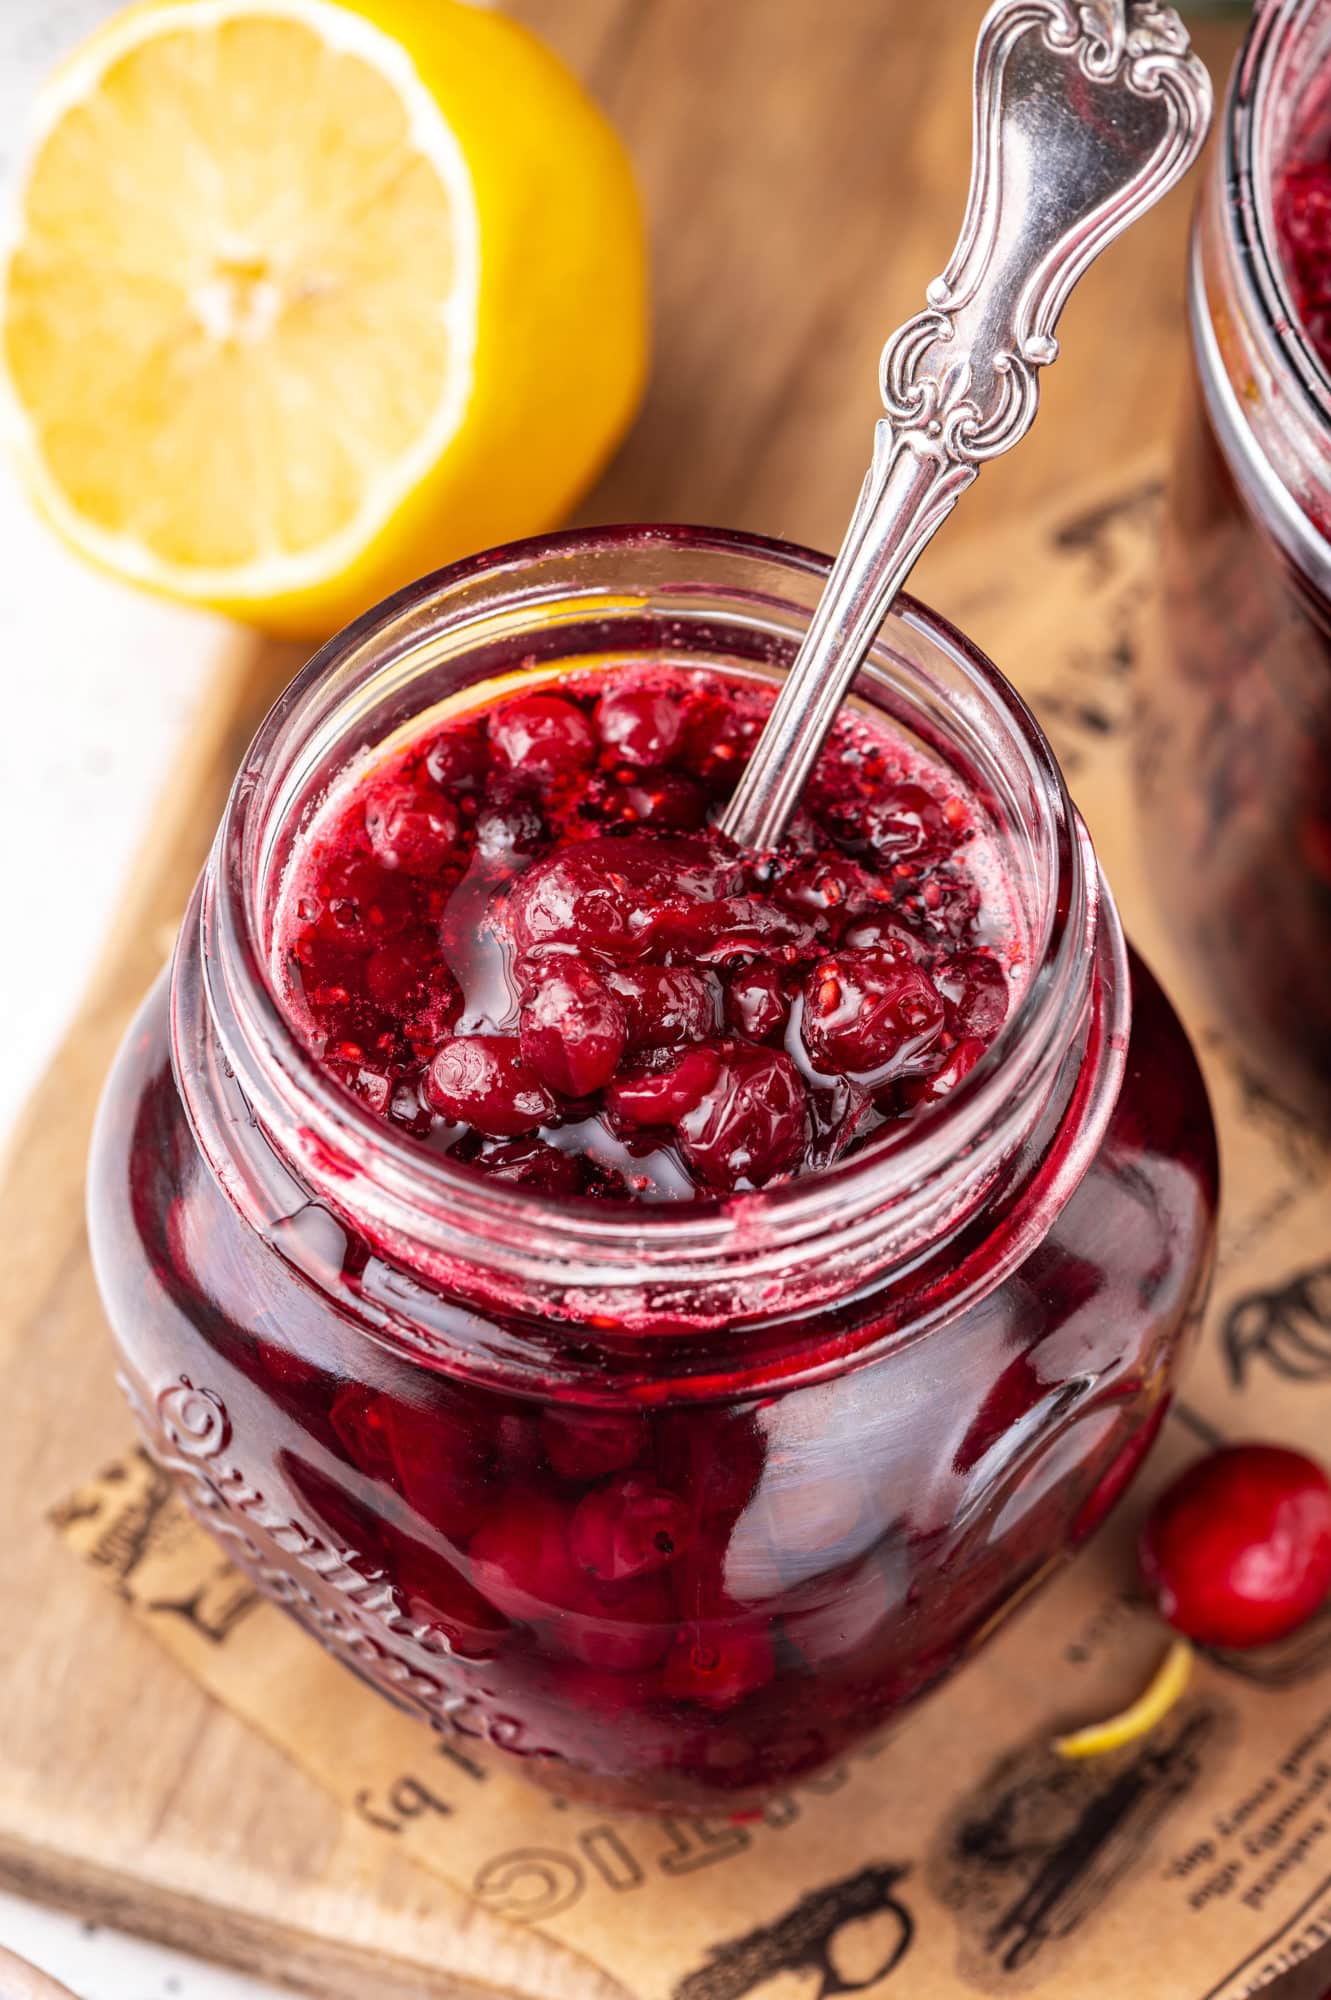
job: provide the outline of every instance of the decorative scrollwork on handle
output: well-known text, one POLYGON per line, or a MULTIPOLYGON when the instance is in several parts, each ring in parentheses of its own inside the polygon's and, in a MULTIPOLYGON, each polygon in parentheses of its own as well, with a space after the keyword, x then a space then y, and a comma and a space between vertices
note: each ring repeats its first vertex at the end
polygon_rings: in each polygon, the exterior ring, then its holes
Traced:
POLYGON ((977 50, 972 198, 948 268, 928 286, 928 308, 908 321, 885 345, 880 366, 881 399, 902 448, 926 459, 975 467, 1011 448, 1029 429, 1038 407, 1038 371, 1058 357, 1054 327, 1071 288, 1092 259, 1178 176, 1199 150, 1209 124, 1211 84, 1174 9, 1147 0, 999 0, 984 24, 977 50), (1101 117, 1088 91, 1106 93, 1101 117))

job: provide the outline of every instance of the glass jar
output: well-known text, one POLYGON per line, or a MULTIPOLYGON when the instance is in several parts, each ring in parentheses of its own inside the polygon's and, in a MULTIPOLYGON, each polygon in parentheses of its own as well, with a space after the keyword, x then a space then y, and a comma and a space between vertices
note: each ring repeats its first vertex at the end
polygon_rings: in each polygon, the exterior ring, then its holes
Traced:
POLYGON ((1194 376, 1167 511, 1160 640, 1143 691, 1138 768, 1153 871, 1169 913, 1257 1070, 1286 1101, 1331 1122, 1331 465, 1331 382, 1295 314, 1277 239, 1275 204, 1283 169, 1298 145, 1309 91, 1326 61, 1331 25, 1329 0, 1274 0, 1259 10, 1234 72, 1194 227, 1189 281, 1194 376))
POLYGON ((486 1736, 559 1792, 630 1806, 703 1812, 748 1810, 874 1732, 958 1665, 1091 1531, 1128 1480, 1158 1428, 1209 1265, 1216 1186, 1214 1138, 1203 1084, 1180 1025, 1148 974, 1134 963, 1045 739, 999 673, 941 619, 903 598, 853 696, 958 774, 992 823, 1030 950, 1030 979, 998 1040, 934 1113, 822 1173, 753 1193, 654 1207, 551 1199, 470 1173, 415 1145, 336 1087, 292 1035, 266 977, 275 884, 333 775, 429 708, 508 673, 632 659, 774 679, 787 667, 827 574, 825 559, 777 543, 677 529, 627 529, 553 538, 474 559, 411 588, 337 637, 299 676, 263 725, 240 773, 171 966, 132 1027, 108 1084, 91 1159, 90 1214, 95 1264, 146 1443, 242 1568, 363 1677, 442 1728, 486 1736), (662 1558, 604 1588, 570 1557, 571 1520, 598 1527, 662 1558), (468 1543, 484 1516, 491 1561, 472 1562, 468 1543))

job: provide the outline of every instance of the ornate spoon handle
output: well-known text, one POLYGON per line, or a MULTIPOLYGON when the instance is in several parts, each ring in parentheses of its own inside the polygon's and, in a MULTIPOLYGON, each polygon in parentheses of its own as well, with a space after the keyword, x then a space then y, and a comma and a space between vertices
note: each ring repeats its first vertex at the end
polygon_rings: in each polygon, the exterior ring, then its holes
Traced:
POLYGON ((1173 9, 1144 0, 995 0, 980 29, 975 60, 972 178, 965 220, 947 269, 927 289, 929 304, 887 340, 879 369, 885 416, 876 424, 873 459, 847 534, 789 675, 721 826, 741 846, 761 850, 777 845, 851 682, 911 567, 986 461, 1008 451, 1030 429, 1039 401, 1038 371, 1057 357, 1054 329, 1070 290, 1100 252, 1183 176, 1203 144, 1211 114, 1211 83, 1173 9))

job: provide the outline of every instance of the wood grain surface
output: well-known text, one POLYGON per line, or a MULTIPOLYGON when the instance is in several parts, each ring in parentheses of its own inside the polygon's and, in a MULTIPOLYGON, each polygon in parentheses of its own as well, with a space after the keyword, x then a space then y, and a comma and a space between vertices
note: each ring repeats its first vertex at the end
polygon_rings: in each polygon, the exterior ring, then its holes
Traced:
MULTIPOLYGON (((193 730, 111 930, 105 957, 73 1027, 17 1132, 0 1185, 0 1508, 0 1883, 333 1995, 415 1995, 492 1991, 591 2000, 613 1990, 584 1964, 482 1914, 358 1829, 316 1788, 198 1692, 56 1547, 44 1513, 127 1436, 87 1256, 82 1213, 83 1166, 97 1089, 133 1007, 161 963, 247 736, 296 658, 240 635, 193 730)), ((640 421, 580 519, 670 518, 722 523, 826 546, 836 543, 869 457, 878 349, 946 259, 960 217, 968 168, 970 47, 980 7, 965 0, 524 0, 514 10, 563 52, 622 127, 637 162, 652 227, 657 294, 655 373, 640 421)), ((1012 559, 1011 527, 1033 508, 1166 443, 1185 346, 1181 305, 1189 190, 1181 191, 1110 253, 1078 292, 1063 322, 1064 358, 1046 377, 1041 421, 1021 451, 987 471, 917 580, 945 611, 951 590, 1012 559)), ((1234 30, 1209 29, 1199 39, 1219 77, 1235 43, 1234 30)))

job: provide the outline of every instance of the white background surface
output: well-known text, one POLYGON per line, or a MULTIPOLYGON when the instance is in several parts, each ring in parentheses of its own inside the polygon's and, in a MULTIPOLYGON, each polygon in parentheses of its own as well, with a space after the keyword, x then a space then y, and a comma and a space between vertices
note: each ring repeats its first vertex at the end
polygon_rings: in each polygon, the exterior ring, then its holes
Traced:
MULTIPOLYGON (((0 852, 3 856, 4 918, 0 941, 0 1142, 68 1022, 99 950, 159 788, 226 632, 221 622, 160 606, 96 575, 71 559, 29 511, 0 450, 0 679, 6 718, 0 737, 0 852)), ((0 1894, 0 1944, 65 1982, 81 2000, 276 2000, 275 1989, 0 1894)), ((111 0, 0 0, 0 197, 9 205, 33 88, 55 57, 113 9, 111 0)))

